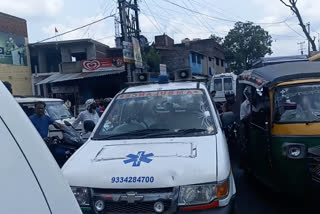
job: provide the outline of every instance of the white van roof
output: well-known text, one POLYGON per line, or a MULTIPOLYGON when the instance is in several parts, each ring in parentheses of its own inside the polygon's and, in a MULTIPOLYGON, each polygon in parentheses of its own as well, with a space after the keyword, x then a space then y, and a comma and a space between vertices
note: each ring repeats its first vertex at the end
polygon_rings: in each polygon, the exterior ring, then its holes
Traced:
POLYGON ((41 101, 44 102, 63 102, 63 100, 54 98, 47 98, 31 97, 15 97, 15 100, 19 103, 33 103, 41 101))
POLYGON ((228 77, 232 77, 236 78, 238 76, 236 74, 232 73, 221 73, 223 74, 218 74, 213 76, 212 78, 219 78, 228 77))

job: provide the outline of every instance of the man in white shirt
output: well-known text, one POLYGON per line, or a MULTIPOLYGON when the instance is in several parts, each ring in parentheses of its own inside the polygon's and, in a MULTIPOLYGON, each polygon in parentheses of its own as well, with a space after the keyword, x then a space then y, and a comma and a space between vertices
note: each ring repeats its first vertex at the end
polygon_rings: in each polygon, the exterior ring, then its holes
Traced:
POLYGON ((97 124, 99 120, 99 116, 96 111, 97 105, 96 107, 96 103, 94 99, 90 99, 85 102, 86 110, 81 112, 78 116, 77 119, 72 123, 73 127, 77 127, 81 122, 82 126, 83 126, 84 121, 89 120, 93 121, 96 125, 97 124))
POLYGON ((248 86, 244 89, 243 93, 246 99, 241 105, 240 108, 240 120, 243 120, 249 117, 251 113, 251 107, 253 112, 259 112, 260 109, 263 108, 262 104, 256 106, 252 104, 252 88, 248 86))

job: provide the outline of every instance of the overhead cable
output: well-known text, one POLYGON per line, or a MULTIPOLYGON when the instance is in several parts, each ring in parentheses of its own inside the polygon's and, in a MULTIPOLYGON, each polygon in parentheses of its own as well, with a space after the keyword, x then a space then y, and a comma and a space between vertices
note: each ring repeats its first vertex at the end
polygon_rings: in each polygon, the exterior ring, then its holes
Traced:
POLYGON ((54 36, 44 39, 33 44, 35 44, 40 43, 46 41, 47 41, 54 38, 67 34, 71 33, 72 32, 76 31, 89 26, 102 21, 111 17, 113 17, 116 15, 114 14, 107 16, 100 19, 87 24, 76 28, 65 32, 60 34, 58 34, 54 36))

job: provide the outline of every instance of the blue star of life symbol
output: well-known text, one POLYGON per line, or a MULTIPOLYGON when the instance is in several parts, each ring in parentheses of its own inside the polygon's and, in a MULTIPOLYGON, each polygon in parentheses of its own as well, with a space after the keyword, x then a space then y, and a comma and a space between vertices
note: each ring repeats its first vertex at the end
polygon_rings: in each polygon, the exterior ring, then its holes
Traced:
POLYGON ((142 162, 149 163, 153 160, 149 158, 155 155, 152 154, 154 153, 151 153, 145 154, 145 151, 140 151, 136 154, 138 155, 130 154, 126 156, 129 159, 124 160, 124 163, 127 164, 133 162, 132 166, 135 167, 139 167, 141 163, 142 162))

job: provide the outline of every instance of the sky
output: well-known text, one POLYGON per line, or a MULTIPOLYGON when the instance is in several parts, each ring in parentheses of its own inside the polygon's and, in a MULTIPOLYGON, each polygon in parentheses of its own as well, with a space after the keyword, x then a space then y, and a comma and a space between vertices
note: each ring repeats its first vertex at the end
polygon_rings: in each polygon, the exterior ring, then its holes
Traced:
MULTIPOLYGON (((305 42, 303 46, 305 54, 307 51, 307 41, 297 20, 293 13, 278 0, 138 0, 140 11, 139 17, 142 34, 148 38, 149 42, 154 41, 154 36, 165 33, 174 39, 176 43, 180 43, 182 39, 187 38, 192 39, 197 38, 206 39, 212 34, 223 37, 232 29, 236 21, 250 21, 260 25, 271 34, 273 41, 272 46, 273 56, 295 55, 300 54, 300 47, 298 43, 305 42), (189 11, 183 8, 189 8, 195 12, 189 11), (180 6, 169 3, 170 1, 180 6)), ((107 16, 118 13, 117 4, 116 0, 18 0, 0 0, 1 12, 7 13, 27 20, 29 40, 30 43, 37 42, 55 35, 55 27, 58 31, 58 34, 71 30, 107 16)), ((115 46, 115 19, 112 17, 72 33, 60 36, 51 41, 87 38, 92 38, 113 47, 115 46)), ((320 0, 298 0, 298 7, 305 23, 311 22, 311 35, 316 37, 316 41, 317 47, 320 30, 320 0)))

